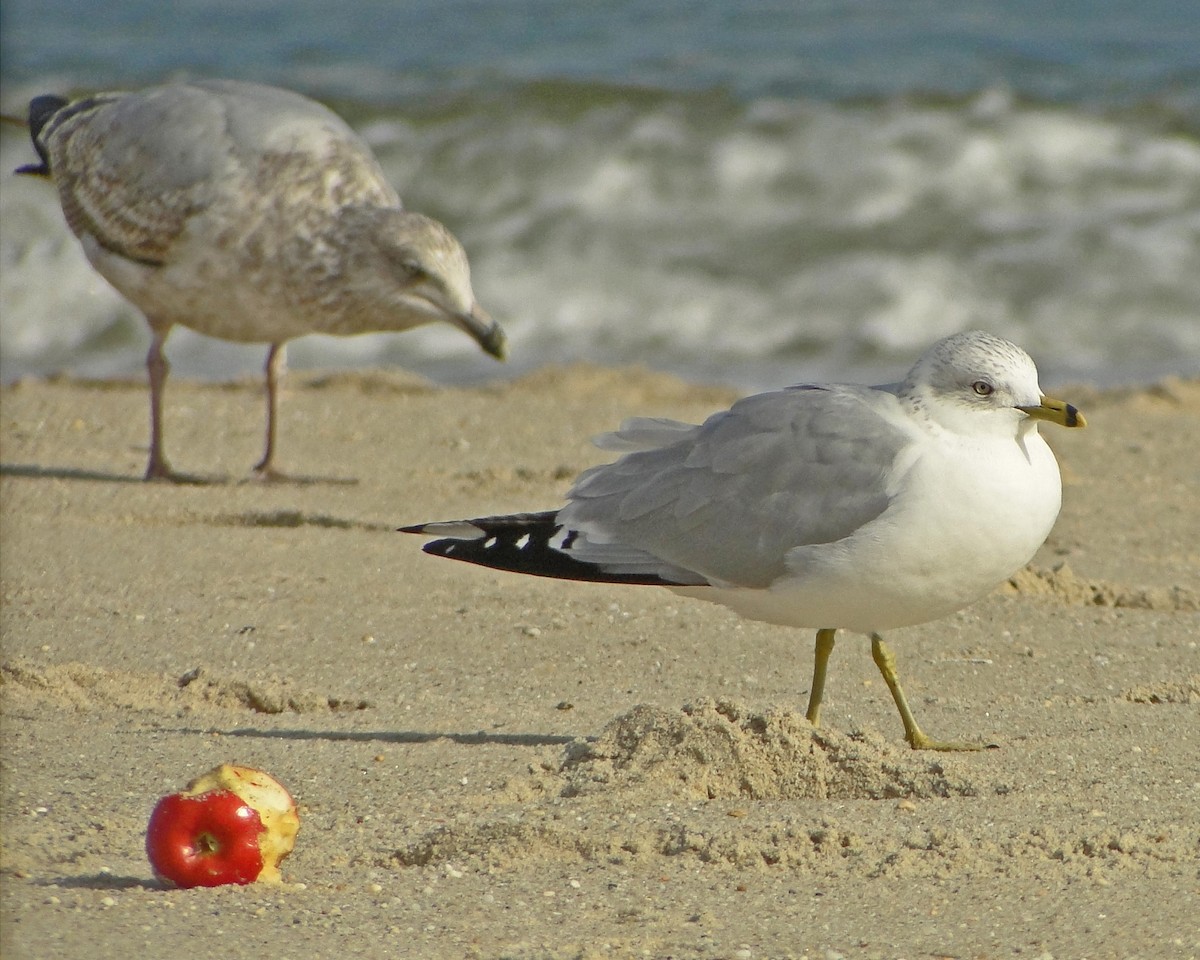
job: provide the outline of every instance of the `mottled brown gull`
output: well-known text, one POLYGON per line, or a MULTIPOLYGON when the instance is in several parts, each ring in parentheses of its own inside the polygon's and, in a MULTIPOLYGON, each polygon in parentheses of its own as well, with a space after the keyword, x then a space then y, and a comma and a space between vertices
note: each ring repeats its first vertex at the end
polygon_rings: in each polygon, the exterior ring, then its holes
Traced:
POLYGON ((1073 406, 1041 396, 1035 364, 1017 345, 978 331, 945 338, 928 349, 903 382, 879 387, 838 384, 803 385, 746 398, 698 426, 666 420, 636 419, 598 443, 625 456, 581 474, 560 510, 409 526, 403 531, 440 537, 423 548, 433 554, 504 570, 554 578, 666 586, 689 596, 720 603, 751 619, 819 630, 807 718, 818 725, 828 662, 838 627, 871 635, 872 654, 901 715, 906 739, 914 749, 974 749, 978 744, 933 740, 916 724, 896 676, 894 657, 879 632, 944 617, 983 596, 1030 560, 1050 531, 1061 506, 1060 474, 1054 456, 1037 430, 1040 420, 1081 428, 1085 420, 1073 406))
POLYGON ((134 93, 104 93, 73 101, 51 96, 37 97, 30 105, 31 136, 41 161, 17 172, 49 177, 55 184, 67 222, 94 268, 145 315, 153 334, 147 360, 151 399, 151 440, 146 479, 186 479, 171 469, 163 448, 162 397, 169 366, 162 348, 174 324, 231 341, 269 344, 266 366, 267 425, 265 451, 254 471, 263 478, 275 477, 277 383, 283 371, 286 341, 311 333, 341 335, 404 330, 435 321, 449 322, 470 334, 489 355, 504 357, 504 332, 475 302, 465 250, 447 228, 431 218, 405 210, 368 146, 334 112, 291 91, 246 82, 208 80, 165 85, 134 93))

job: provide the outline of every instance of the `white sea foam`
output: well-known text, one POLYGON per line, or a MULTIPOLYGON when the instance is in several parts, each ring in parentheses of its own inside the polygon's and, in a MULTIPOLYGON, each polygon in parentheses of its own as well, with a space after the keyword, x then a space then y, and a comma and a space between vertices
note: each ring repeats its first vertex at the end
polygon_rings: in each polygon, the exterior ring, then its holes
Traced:
MULTIPOLYGON (((643 362, 701 379, 719 378, 754 388, 827 373, 865 378, 914 356, 931 338, 978 325, 1019 341, 1037 357, 1047 379, 1142 380, 1200 368, 1200 144, 1132 115, 1103 117, 1078 110, 1022 105, 1000 90, 954 103, 889 102, 848 106, 765 98, 742 105, 721 96, 649 94, 569 86, 514 95, 464 98, 417 117, 379 111, 360 125, 408 205, 442 219, 461 238, 471 258, 475 289, 510 332, 514 373, 550 361, 643 362)), ((3 378, 54 370, 138 374, 147 344, 142 322, 89 270, 64 228, 48 185, 11 177, 0 194, 0 361, 3 378)), ((290 350, 293 367, 400 364, 458 382, 496 375, 455 332, 432 328, 396 337, 305 338, 290 350)), ((168 348, 178 375, 218 377, 259 369, 262 351, 176 332, 168 348)), ((7 170, 33 157, 17 131, 5 131, 0 155, 7 170)))

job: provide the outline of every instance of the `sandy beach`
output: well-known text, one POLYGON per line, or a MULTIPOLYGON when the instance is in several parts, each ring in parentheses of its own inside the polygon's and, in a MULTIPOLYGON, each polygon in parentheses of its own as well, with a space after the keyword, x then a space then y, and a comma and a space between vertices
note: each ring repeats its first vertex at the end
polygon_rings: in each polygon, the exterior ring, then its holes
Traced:
POLYGON ((257 380, 221 386, 172 380, 166 394, 167 444, 176 468, 212 478, 204 485, 144 484, 148 405, 144 382, 22 381, 0 392, 3 629, 1 949, 5 958, 396 958, 1117 958, 1197 958, 1200 940, 1200 380, 1111 392, 1055 387, 1089 417, 1086 431, 1043 430, 1064 468, 1064 505, 1057 527, 1032 564, 988 598, 950 618, 889 635, 919 721, 932 736, 986 740, 998 749, 954 755, 911 752, 863 637, 844 635, 832 659, 820 732, 803 720, 814 649, 812 633, 757 624, 658 588, 560 584, 428 558, 400 524, 557 506, 576 472, 607 457, 587 440, 634 414, 698 420, 735 397, 643 370, 547 369, 510 384, 449 390, 401 373, 291 375, 280 412, 280 465, 310 482, 267 485, 244 480, 261 449, 262 407, 257 380), (155 881, 142 845, 154 801, 223 760, 265 768, 297 795, 303 825, 282 884, 175 891, 155 881))

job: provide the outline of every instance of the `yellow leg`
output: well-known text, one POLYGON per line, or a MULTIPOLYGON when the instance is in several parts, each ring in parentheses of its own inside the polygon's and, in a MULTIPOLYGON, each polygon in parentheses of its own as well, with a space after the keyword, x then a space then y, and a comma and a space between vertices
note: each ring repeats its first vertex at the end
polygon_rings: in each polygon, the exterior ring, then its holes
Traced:
POLYGON ((969 751, 983 749, 985 744, 977 743, 933 740, 922 731, 914 719, 897 677, 895 669, 895 659, 893 653, 878 634, 872 634, 872 656, 889 689, 901 716, 905 731, 905 738, 912 748, 945 751, 969 751))
POLYGON ((806 714, 807 720, 815 727, 819 727, 819 719, 820 709, 827 672, 828 660, 834 648, 836 629, 820 629, 816 637, 814 667, 809 702, 806 714))

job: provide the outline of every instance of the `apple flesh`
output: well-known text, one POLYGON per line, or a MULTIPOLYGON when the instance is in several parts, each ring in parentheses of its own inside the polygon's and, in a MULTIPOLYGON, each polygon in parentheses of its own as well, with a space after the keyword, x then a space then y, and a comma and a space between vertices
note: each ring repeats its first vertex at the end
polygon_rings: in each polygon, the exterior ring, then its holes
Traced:
POLYGON ((193 780, 184 791, 161 798, 153 811, 147 831, 146 850, 156 875, 180 887, 246 884, 258 881, 281 882, 279 863, 292 851, 300 824, 294 800, 285 788, 268 774, 252 768, 224 764, 193 780))

